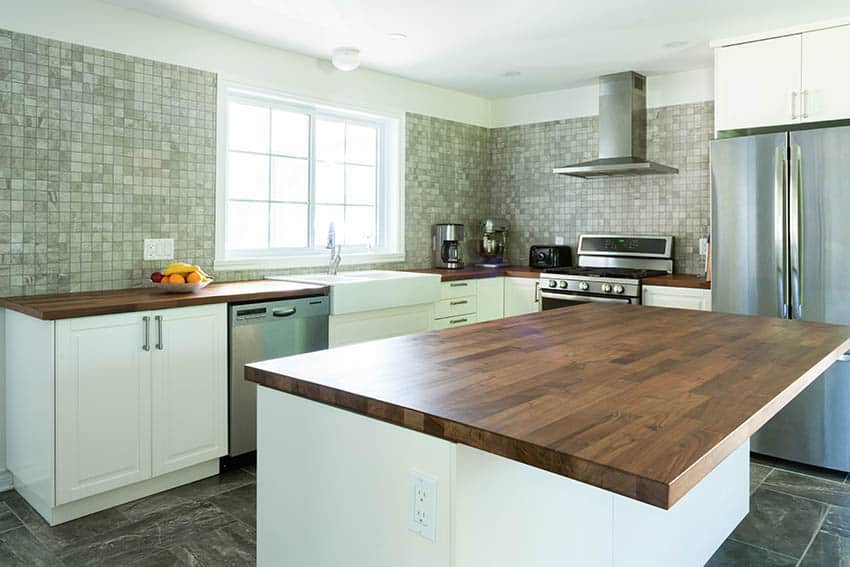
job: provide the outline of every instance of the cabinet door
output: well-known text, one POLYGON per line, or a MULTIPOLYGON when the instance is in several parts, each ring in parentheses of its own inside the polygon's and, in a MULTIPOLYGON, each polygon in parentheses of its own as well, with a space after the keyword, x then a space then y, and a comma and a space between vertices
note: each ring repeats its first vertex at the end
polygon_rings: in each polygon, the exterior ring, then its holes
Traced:
POLYGON ((504 316, 507 317, 540 311, 539 290, 539 280, 530 278, 523 278, 505 277, 504 308, 504 316))
POLYGON ((850 26, 842 26, 803 34, 802 45, 802 86, 803 92, 802 107, 803 121, 809 122, 850 118, 850 75, 835 62, 850 53, 850 26))
POLYGON ((413 306, 340 315, 334 315, 329 318, 329 348, 361 343, 368 341, 394 337, 429 331, 432 327, 434 307, 431 303, 413 306))
POLYGON ((56 324, 55 436, 56 505, 62 504, 151 478, 151 418, 150 351, 145 350, 145 312, 60 320, 56 324))
POLYGON ((501 277, 478 280, 477 292, 477 321, 482 322, 502 318, 504 315, 504 284, 505 278, 501 277))
POLYGON ((227 453, 227 306, 222 304, 180 308, 152 312, 152 388, 152 415, 153 429, 152 450, 153 476, 159 475, 200 463, 222 456, 227 453))
POLYGON ((675 308, 710 311, 711 307, 710 290, 657 286, 643 286, 642 304, 649 306, 675 308))
POLYGON ((716 52, 716 77, 715 130, 723 130, 758 127, 787 124, 799 121, 802 58, 801 51, 802 40, 800 34, 720 48, 716 52))

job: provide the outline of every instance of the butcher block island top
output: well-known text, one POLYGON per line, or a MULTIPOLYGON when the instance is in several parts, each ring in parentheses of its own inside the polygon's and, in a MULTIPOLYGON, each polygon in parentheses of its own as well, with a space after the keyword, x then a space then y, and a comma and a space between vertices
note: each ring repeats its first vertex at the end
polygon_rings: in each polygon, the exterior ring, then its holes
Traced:
POLYGON ((747 316, 614 304, 593 303, 468 326, 360 344, 248 365, 245 378, 262 385, 512 459, 663 508, 671 507, 850 347, 850 327, 747 316))

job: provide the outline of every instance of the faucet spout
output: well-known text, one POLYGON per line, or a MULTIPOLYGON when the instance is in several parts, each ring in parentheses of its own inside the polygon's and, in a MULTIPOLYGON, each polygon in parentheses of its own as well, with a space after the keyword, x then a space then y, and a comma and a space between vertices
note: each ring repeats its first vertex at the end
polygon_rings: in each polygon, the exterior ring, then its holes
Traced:
POLYGON ((336 246, 331 250, 331 254, 328 269, 328 275, 337 275, 337 270, 341 262, 341 246, 336 246))

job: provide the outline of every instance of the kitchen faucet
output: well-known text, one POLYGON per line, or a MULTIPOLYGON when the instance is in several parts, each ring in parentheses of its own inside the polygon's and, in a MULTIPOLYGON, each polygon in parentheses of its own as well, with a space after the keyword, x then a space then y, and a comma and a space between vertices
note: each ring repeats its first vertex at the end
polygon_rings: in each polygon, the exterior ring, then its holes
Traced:
POLYGON ((327 273, 330 275, 336 275, 338 267, 341 261, 341 246, 336 245, 336 235, 335 226, 332 221, 329 226, 326 248, 331 250, 331 254, 327 273))

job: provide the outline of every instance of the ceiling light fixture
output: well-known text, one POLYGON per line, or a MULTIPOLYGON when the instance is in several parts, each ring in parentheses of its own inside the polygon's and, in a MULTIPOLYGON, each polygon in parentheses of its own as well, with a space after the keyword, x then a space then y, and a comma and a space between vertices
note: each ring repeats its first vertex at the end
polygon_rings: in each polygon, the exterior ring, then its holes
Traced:
POLYGON ((403 40, 407 39, 407 34, 400 32, 392 32, 394 33, 389 33, 388 36, 391 40, 403 40))
POLYGON ((502 77, 511 78, 517 77, 521 75, 521 72, 517 71, 509 71, 502 73, 502 77))
POLYGON ((681 48, 687 46, 689 42, 681 40, 671 41, 666 43, 661 46, 668 49, 672 49, 681 48))
POLYGON ((342 71, 351 71, 357 69, 360 64, 360 53, 359 49, 351 47, 338 47, 333 50, 331 56, 331 61, 335 68, 342 71))

